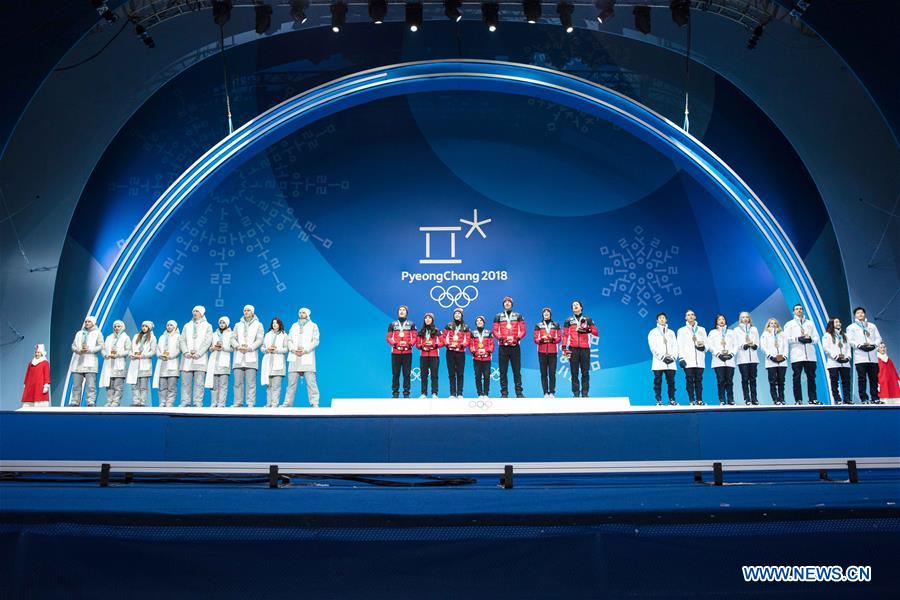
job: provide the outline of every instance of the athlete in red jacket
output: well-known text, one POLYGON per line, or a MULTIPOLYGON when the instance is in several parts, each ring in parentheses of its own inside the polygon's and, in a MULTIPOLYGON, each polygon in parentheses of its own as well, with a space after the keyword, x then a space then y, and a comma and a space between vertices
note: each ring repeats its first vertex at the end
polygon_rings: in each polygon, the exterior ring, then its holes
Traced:
POLYGON ((412 353, 412 349, 416 344, 417 333, 414 323, 407 318, 408 312, 407 306, 401 305, 398 309, 398 319, 391 322, 387 330, 386 341, 391 346, 392 368, 392 396, 395 398, 399 397, 399 378, 402 370, 404 379, 403 392, 404 398, 408 398, 410 394, 410 384, 412 353))
POLYGON ((511 362, 516 394, 519 398, 524 397, 521 376, 521 349, 519 343, 526 334, 526 327, 524 319, 521 314, 512 311, 513 301, 509 295, 503 298, 503 311, 496 315, 493 322, 493 334, 499 347, 499 369, 500 375, 501 397, 508 398, 508 368, 511 362))
POLYGON ((494 345, 494 339, 490 330, 486 328, 486 321, 484 316, 479 315, 475 321, 476 328, 472 330, 469 342, 469 349, 473 357, 473 363, 475 374, 476 391, 479 398, 485 398, 489 396, 491 362, 494 345))
POLYGON ((420 351, 421 398, 427 398, 429 375, 431 382, 432 397, 438 398, 438 382, 439 350, 444 344, 443 336, 434 324, 434 314, 429 312, 425 314, 422 327, 417 333, 416 346, 420 351))
POLYGON ((470 329, 463 319, 463 312, 462 308, 455 308, 453 315, 453 321, 447 324, 443 332, 450 386, 450 398, 463 397, 465 355, 470 333, 470 329))
POLYGON ((565 355, 569 357, 572 380, 573 397, 588 397, 590 372, 590 337, 599 335, 596 325, 590 317, 583 314, 583 305, 578 299, 572 302, 573 315, 564 321, 563 347, 565 355), (579 370, 581 374, 581 384, 579 390, 579 370))
POLYGON ((541 382, 545 398, 555 398, 556 370, 558 348, 562 335, 560 325, 552 320, 552 311, 546 306, 542 311, 541 319, 534 327, 534 340, 538 347, 541 382))

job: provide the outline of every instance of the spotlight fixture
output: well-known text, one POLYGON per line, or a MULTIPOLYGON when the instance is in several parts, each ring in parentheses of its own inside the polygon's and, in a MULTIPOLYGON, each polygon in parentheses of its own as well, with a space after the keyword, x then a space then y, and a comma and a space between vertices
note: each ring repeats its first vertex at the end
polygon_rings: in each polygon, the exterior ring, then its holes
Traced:
POLYGON ((271 6, 262 2, 257 2, 254 7, 255 11, 255 30, 257 34, 263 34, 268 30, 271 25, 271 17, 273 10, 271 6))
POLYGON ((421 27, 423 16, 423 5, 419 2, 409 2, 406 4, 405 21, 410 31, 415 32, 421 27))
POLYGON ((304 24, 308 19, 306 11, 309 5, 309 0, 292 0, 290 7, 290 15, 294 21, 300 24, 304 24))
POLYGON ((337 2, 332 4, 330 9, 332 17, 331 22, 332 32, 338 33, 346 22, 347 6, 344 2, 337 2))
POLYGON ((148 48, 155 48, 155 42, 151 36, 147 33, 146 29, 143 25, 137 24, 135 27, 135 33, 148 48))
POLYGON ((677 24, 680 27, 687 25, 690 19, 690 0, 670 0, 670 9, 673 22, 677 24))
POLYGON ((462 15, 460 8, 462 3, 461 0, 444 0, 444 13, 447 17, 449 19, 455 22, 458 22, 462 20, 462 15))
POLYGON ((650 7, 643 5, 635 6, 633 10, 634 22, 635 29, 644 34, 649 34, 651 30, 651 14, 650 7))
POLYGON ((763 25, 757 25, 754 29, 752 34, 748 40, 747 44, 747 48, 751 50, 755 49, 764 31, 763 25))
POLYGON ((574 11, 574 6, 569 2, 559 2, 557 5, 557 12, 559 16, 561 25, 566 33, 571 33, 574 31, 573 20, 572 16, 574 11))
POLYGON ((117 21, 118 16, 109 8, 107 0, 92 0, 91 5, 101 17, 109 23, 113 23, 117 21))
POLYGON ((212 10, 214 23, 220 27, 223 27, 230 19, 232 8, 232 0, 212 0, 212 10))
POLYGON ((615 13, 614 10, 616 0, 597 0, 595 5, 598 11, 597 18, 598 22, 603 23, 613 18, 615 13))
POLYGON ((540 20, 542 13, 542 6, 540 0, 524 0, 522 5, 523 7, 523 12, 527 23, 531 24, 535 24, 540 20))
POLYGON ((388 8, 386 0, 369 0, 368 7, 368 13, 374 24, 383 24, 388 8))
POLYGON ((483 19, 487 25, 490 32, 495 32, 497 29, 499 21, 499 4, 495 2, 483 2, 481 6, 483 19))

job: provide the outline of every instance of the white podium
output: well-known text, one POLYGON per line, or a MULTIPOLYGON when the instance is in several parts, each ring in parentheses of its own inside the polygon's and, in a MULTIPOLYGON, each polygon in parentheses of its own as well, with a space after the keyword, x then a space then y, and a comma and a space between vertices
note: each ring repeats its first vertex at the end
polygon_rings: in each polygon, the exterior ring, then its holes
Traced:
POLYGON ((522 415, 529 414, 563 414, 628 411, 631 407, 629 397, 608 397, 604 398, 488 398, 484 399, 468 398, 451 399, 447 398, 417 398, 403 399, 381 398, 333 398, 330 410, 335 415, 461 415, 496 414, 522 415))

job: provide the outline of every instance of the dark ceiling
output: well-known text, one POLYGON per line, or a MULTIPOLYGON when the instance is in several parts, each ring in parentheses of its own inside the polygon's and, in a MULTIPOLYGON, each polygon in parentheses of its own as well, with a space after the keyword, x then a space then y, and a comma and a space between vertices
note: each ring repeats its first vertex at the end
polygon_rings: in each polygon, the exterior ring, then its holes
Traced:
MULTIPOLYGON (((0 147, 4 148, 9 136, 31 97, 68 49, 98 22, 98 16, 88 0, 4 0, 0 6, 0 36, 3 60, 1 68, 4 82, 0 115, 0 147)), ((900 37, 895 30, 900 20, 900 0, 813 0, 802 19, 843 58, 871 95, 897 138, 900 131, 900 85, 897 80, 900 69, 900 37)), ((123 4, 124 0, 110 0, 109 7, 116 8, 123 4)), ((777 0, 784 6, 790 8, 794 0, 777 0)))

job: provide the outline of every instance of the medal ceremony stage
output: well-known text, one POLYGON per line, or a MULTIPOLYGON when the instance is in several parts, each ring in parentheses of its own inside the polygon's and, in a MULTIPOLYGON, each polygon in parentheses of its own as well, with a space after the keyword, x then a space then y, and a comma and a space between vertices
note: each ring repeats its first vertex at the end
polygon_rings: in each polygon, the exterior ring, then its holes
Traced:
MULTIPOLYGON (((543 597, 534 588, 553 580, 560 597, 588 597, 601 590, 612 595, 672 596, 700 588, 712 595, 733 595, 742 564, 792 564, 799 555, 812 564, 842 564, 849 553, 877 574, 870 583, 843 583, 839 592, 879 596, 896 584, 894 563, 900 537, 900 406, 629 407, 627 398, 449 400, 333 399, 333 408, 33 408, 1 413, 0 545, 17 550, 17 561, 3 565, 22 594, 47 580, 64 589, 70 572, 94 573, 80 588, 99 595, 126 587, 136 596, 149 595, 161 570, 171 584, 193 589, 183 566, 210 579, 202 590, 227 597, 275 595, 287 589, 344 597, 388 597, 400 578, 418 593, 440 597, 543 597), (116 550, 94 566, 92 555, 112 539, 116 550), (259 569, 259 581, 250 586, 243 570, 259 569), (237 560, 240 570, 220 568, 237 560)), ((830 588, 807 583, 809 594, 828 595, 830 588)))
POLYGON ((6 24, 0 142, 0 598, 438 598, 591 598, 896 597, 900 586, 900 387, 894 362, 900 352, 899 109, 896 88, 900 2, 765 0, 508 2, 292 0, 34 0, 0 3, 0 23, 6 24))

